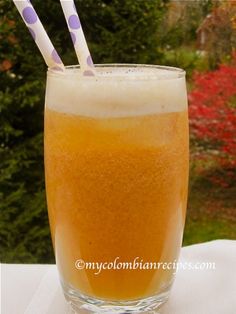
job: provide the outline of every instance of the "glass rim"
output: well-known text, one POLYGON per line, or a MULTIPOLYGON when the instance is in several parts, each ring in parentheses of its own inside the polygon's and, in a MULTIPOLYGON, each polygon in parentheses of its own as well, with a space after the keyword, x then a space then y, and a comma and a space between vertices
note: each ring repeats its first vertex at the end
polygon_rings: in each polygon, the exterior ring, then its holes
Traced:
MULTIPOLYGON (((116 78, 132 80, 145 80, 150 79, 155 80, 174 80, 184 78, 187 72, 183 69, 176 67, 162 65, 146 64, 140 64, 118 63, 105 63, 103 64, 94 64, 95 68, 122 69, 122 68, 127 69, 137 69, 152 70, 152 74, 147 72, 142 75, 126 75, 125 73, 122 75, 116 75, 115 73, 111 75, 100 75, 98 79, 109 79, 116 78), (155 76, 155 70, 162 70, 166 71, 166 76, 155 76), (173 73, 176 73, 176 76, 173 76, 173 73), (169 72, 169 77, 168 75, 169 72)), ((80 69, 80 64, 65 66, 65 71, 59 71, 53 68, 48 68, 47 73, 49 76, 58 77, 64 77, 78 75, 83 73, 76 71, 72 71, 80 69)), ((97 79, 97 76, 86 76, 80 75, 83 79, 88 80, 92 80, 97 79)))

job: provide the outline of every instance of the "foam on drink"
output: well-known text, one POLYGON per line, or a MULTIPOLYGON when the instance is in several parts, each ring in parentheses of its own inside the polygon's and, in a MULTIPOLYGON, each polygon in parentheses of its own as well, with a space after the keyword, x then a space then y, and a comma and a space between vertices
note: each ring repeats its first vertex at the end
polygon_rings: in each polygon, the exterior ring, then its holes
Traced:
POLYGON ((147 66, 134 68, 122 67, 118 67, 111 70, 107 67, 97 67, 97 73, 96 77, 85 77, 79 69, 71 67, 67 68, 65 72, 59 74, 50 70, 48 75, 46 99, 46 104, 48 108, 59 112, 90 117, 122 117, 153 114, 158 113, 179 112, 187 109, 187 99, 184 76, 184 71, 177 69, 174 71, 167 68, 150 68, 147 66), (137 92, 142 88, 142 96, 137 96, 137 92))

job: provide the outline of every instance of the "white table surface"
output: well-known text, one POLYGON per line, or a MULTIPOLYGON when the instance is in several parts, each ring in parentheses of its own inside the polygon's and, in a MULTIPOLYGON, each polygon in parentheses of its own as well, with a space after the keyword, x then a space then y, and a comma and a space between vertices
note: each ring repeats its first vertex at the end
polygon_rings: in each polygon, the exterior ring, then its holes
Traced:
MULTIPOLYGON (((216 270, 182 270, 178 271, 171 293, 169 300, 160 312, 162 314, 236 314, 236 241, 224 240, 214 241, 190 246, 182 248, 180 259, 181 262, 215 262, 216 270)), ((63 314, 68 313, 68 308, 61 290, 55 265, 1 264, 1 314, 63 314)))

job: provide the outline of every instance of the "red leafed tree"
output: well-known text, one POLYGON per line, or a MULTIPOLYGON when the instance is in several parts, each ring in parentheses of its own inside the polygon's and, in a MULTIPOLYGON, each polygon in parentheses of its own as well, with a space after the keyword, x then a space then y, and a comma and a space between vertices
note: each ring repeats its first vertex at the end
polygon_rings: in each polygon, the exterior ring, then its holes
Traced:
POLYGON ((193 78, 194 87, 189 96, 189 105, 190 127, 193 142, 197 142, 201 152, 201 153, 196 154, 201 157, 213 157, 225 168, 235 168, 236 164, 236 53, 232 59, 231 63, 227 65, 222 65, 216 70, 211 72, 195 74, 193 78))

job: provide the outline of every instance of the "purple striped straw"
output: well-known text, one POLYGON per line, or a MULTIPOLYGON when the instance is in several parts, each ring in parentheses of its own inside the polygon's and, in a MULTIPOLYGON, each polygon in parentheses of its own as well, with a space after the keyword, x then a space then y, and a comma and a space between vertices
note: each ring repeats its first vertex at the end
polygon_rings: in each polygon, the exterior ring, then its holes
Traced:
POLYGON ((61 59, 58 54, 54 47, 45 30, 39 18, 30 1, 24 0, 13 0, 14 3, 22 17, 40 51, 48 67, 56 70, 63 71, 65 69, 61 59))
POLYGON ((87 76, 94 76, 95 74, 95 68, 90 54, 84 34, 81 25, 79 17, 77 13, 75 5, 73 0, 60 0, 61 4, 66 20, 74 46, 77 57, 84 75, 87 76))

